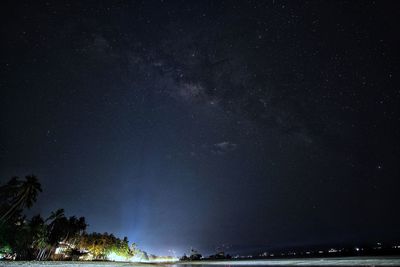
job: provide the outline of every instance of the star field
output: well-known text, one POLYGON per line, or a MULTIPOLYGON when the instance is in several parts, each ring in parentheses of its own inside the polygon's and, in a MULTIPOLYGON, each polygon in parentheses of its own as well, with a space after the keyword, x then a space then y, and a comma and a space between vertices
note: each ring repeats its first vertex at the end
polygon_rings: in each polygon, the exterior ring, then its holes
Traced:
POLYGON ((68 213, 86 216, 91 231, 110 232, 125 236, 150 252, 164 254, 173 249, 182 254, 193 247, 210 254, 217 247, 226 244, 234 251, 313 244, 346 243, 388 241, 400 238, 397 222, 399 215, 395 212, 399 185, 399 54, 399 5, 393 1, 292 2, 274 1, 74 1, 7 2, 1 10, 0 105, 0 165, 1 183, 12 176, 33 173, 39 177, 44 188, 34 212, 48 213, 62 206, 68 213))

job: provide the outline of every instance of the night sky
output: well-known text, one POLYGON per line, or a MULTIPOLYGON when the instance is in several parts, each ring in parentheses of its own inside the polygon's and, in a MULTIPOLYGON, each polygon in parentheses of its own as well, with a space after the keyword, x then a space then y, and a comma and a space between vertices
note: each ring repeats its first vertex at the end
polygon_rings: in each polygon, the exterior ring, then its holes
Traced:
POLYGON ((318 244, 400 241, 399 214, 400 104, 400 3, 396 1, 166 1, 14 1, 1 3, 0 82, 0 182, 4 183, 12 176, 37 175, 44 190, 30 214, 40 213, 45 216, 55 209, 64 208, 67 215, 85 216, 90 226, 89 231, 110 232, 135 242, 145 251, 165 255, 174 250, 180 256, 192 247, 207 255, 221 245, 238 251, 318 244))

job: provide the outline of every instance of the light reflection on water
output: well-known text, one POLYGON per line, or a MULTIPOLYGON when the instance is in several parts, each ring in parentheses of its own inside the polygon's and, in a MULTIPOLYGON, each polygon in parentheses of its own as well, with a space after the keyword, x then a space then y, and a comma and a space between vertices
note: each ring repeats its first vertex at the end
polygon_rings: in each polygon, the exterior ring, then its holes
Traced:
POLYGON ((351 257, 347 258, 324 258, 302 259, 288 259, 254 260, 223 261, 214 261, 200 262, 196 262, 185 264, 181 263, 168 265, 167 267, 218 267, 215 265, 226 267, 238 267, 242 266, 249 267, 274 266, 400 266, 400 257, 351 257))

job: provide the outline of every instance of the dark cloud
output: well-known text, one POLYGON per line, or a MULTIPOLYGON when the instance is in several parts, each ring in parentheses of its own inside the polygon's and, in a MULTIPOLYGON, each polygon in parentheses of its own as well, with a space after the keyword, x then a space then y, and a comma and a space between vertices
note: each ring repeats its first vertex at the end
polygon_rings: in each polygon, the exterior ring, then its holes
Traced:
POLYGON ((231 143, 227 141, 222 141, 224 142, 217 143, 213 145, 213 147, 212 152, 216 154, 223 154, 231 152, 237 149, 237 144, 231 143))

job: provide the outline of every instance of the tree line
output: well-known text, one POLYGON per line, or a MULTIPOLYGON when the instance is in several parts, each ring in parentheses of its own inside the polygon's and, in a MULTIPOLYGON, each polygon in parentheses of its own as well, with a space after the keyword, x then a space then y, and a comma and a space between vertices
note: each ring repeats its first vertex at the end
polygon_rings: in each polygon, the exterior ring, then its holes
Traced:
POLYGON ((137 249, 135 245, 129 246, 129 242, 127 238, 120 239, 112 234, 104 233, 87 233, 86 229, 88 226, 85 217, 65 216, 64 209, 58 209, 46 217, 39 214, 28 219, 24 214, 24 210, 31 208, 36 201, 39 194, 42 190, 41 185, 35 175, 27 175, 24 180, 17 177, 13 177, 5 184, 0 186, 0 258, 6 259, 29 260, 55 260, 60 259, 64 260, 69 259, 99 260, 128 259, 142 252, 137 249))

